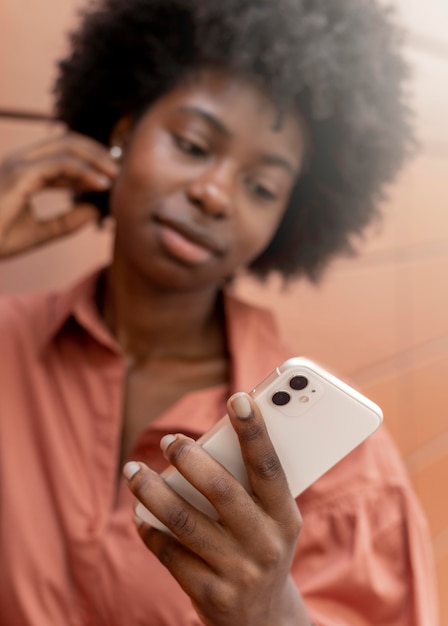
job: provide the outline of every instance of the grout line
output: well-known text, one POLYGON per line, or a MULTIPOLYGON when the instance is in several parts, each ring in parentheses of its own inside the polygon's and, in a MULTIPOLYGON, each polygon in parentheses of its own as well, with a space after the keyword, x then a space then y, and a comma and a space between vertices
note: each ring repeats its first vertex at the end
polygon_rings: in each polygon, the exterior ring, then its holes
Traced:
POLYGON ((413 347, 387 358, 368 365, 358 370, 353 371, 348 374, 351 380, 358 386, 366 386, 397 375, 397 372, 401 373, 414 370, 419 366, 448 357, 448 335, 444 336, 438 337, 422 344, 413 347))
MULTIPOLYGON (((422 365, 448 357, 448 336, 443 336, 389 358, 368 366, 349 375, 349 379, 358 387, 362 388, 386 379, 394 378, 398 373, 415 370, 422 365)), ((424 443, 416 450, 405 456, 404 460, 409 474, 414 475, 433 463, 448 457, 448 430, 438 435, 428 442, 424 443)))
MULTIPOLYGON (((430 441, 424 444, 417 450, 405 456, 404 461, 409 473, 413 475, 418 473, 430 465, 439 461, 445 458, 448 459, 448 430, 446 432, 438 435, 430 441)), ((448 536, 447 538, 447 551, 448 549, 448 536)))
POLYGON ((448 240, 439 240, 414 245, 400 246, 390 249, 367 252, 363 252, 361 247, 355 264, 351 263, 344 258, 340 259, 337 269, 337 274, 351 274, 356 273, 361 269, 389 265, 400 266, 446 258, 448 259, 448 240))
POLYGON ((448 43, 432 37, 428 35, 411 30, 409 30, 407 41, 409 47, 423 52, 433 57, 444 60, 448 60, 448 43))
POLYGON ((0 109, 0 119, 9 119, 29 121, 57 122, 51 115, 33 111, 16 110, 10 109, 0 109))

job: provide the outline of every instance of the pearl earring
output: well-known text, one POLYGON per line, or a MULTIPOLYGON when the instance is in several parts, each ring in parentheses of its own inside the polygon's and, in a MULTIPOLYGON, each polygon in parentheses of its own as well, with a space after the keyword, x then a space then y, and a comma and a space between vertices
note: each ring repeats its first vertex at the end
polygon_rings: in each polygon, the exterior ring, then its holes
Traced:
POLYGON ((122 157, 123 153, 123 151, 121 147, 117 145, 115 145, 111 147, 109 151, 110 155, 114 161, 120 161, 122 157))

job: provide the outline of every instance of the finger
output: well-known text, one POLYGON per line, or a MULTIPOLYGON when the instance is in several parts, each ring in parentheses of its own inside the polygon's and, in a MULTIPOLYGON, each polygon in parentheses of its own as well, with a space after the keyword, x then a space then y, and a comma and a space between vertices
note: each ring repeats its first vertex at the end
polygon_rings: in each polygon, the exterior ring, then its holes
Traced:
POLYGON ((123 471, 128 480, 129 487, 139 501, 169 529, 173 535, 179 539, 185 547, 206 560, 217 560, 217 555, 223 553, 222 542, 224 532, 219 524, 187 502, 170 487, 161 476, 142 463, 131 462, 126 465, 123 471))
POLYGON ((98 211, 95 207, 88 205, 80 205, 68 213, 50 220, 42 221, 37 221, 29 210, 22 213, 2 242, 2 257, 9 257, 26 251, 48 242, 54 239, 57 239, 75 232, 90 223, 95 223, 98 219, 98 211))
POLYGON ((12 159, 18 162, 20 161, 31 162, 51 156, 60 155, 74 156, 85 161, 91 166, 101 171, 106 175, 114 178, 118 172, 118 168, 116 163, 112 158, 107 147, 91 138, 74 132, 71 132, 64 135, 38 143, 28 149, 15 154, 12 159))
POLYGON ((65 156, 64 157, 44 159, 34 165, 29 167, 23 165, 21 174, 18 178, 16 189, 17 194, 22 200, 26 200, 34 193, 45 188, 58 186, 61 188, 95 191, 106 191, 112 186, 112 180, 103 174, 93 169, 86 163, 73 157, 65 156))
POLYGON ((294 500, 291 495, 281 463, 270 439, 264 420, 258 407, 254 401, 247 393, 237 393, 230 398, 227 405, 229 417, 239 440, 242 454, 252 491, 268 515, 274 519, 283 522, 294 518, 298 515, 298 510, 294 500))
POLYGON ((168 435, 161 440, 161 446, 167 459, 179 472, 214 508, 222 525, 234 536, 244 541, 262 525, 264 516, 252 497, 233 475, 195 441, 182 435, 168 435))
MULTIPOLYGON (((161 440, 161 446, 167 459, 178 471, 188 488, 188 499, 198 508, 208 514, 210 505, 219 521, 219 529, 224 529, 229 537, 244 544, 250 541, 253 536, 261 534, 267 516, 254 501, 252 497, 233 475, 196 442, 182 435, 168 435, 161 440), (207 502, 208 508, 203 508, 203 502, 207 502)), ((234 445, 239 445, 235 440, 234 445)))
POLYGON ((175 537, 152 527, 144 522, 136 519, 136 523, 140 537, 148 548, 155 556, 170 572, 185 592, 197 606, 203 606, 205 602, 213 601, 212 595, 217 595, 222 585, 213 569, 201 558, 180 543, 175 537))
POLYGON ((65 214, 49 220, 41 221, 37 222, 37 244, 69 235, 90 224, 98 222, 99 213, 97 208, 91 205, 84 204, 80 204, 65 214))

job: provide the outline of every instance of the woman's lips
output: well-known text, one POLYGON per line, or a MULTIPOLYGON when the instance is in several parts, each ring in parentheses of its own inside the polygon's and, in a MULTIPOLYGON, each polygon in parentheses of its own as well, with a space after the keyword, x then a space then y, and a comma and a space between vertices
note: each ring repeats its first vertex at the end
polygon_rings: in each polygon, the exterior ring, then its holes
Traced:
POLYGON ((173 257, 180 261, 189 265, 199 265, 204 263, 211 259, 215 254, 212 249, 194 241, 169 225, 168 224, 159 222, 157 225, 161 242, 166 251, 173 257))

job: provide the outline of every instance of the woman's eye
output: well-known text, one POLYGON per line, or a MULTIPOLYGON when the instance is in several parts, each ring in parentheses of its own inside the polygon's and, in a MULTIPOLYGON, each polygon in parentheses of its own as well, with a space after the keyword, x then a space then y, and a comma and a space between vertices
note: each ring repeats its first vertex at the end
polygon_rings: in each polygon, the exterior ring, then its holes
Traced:
POLYGON ((178 135, 174 135, 174 139, 176 144, 180 149, 180 150, 186 154, 197 157, 202 157, 207 156, 208 152, 205 147, 197 143, 185 138, 178 135))
POLYGON ((251 193, 264 200, 273 201, 277 199, 276 193, 266 186, 256 181, 247 180, 247 185, 251 193))

